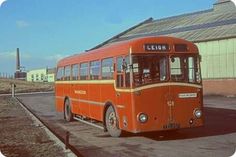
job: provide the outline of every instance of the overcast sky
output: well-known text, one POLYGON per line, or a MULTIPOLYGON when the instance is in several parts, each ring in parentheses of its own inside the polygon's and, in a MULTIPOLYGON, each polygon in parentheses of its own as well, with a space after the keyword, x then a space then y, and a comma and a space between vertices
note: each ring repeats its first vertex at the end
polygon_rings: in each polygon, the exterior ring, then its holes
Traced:
POLYGON ((0 8, 0 72, 4 72, 13 73, 15 70, 15 52, 17 47, 20 47, 21 61, 21 65, 26 67, 26 70, 48 67, 53 67, 56 65, 56 61, 62 57, 82 52, 93 47, 115 35, 150 17, 156 19, 198 11, 207 9, 211 9, 216 0, 172 0, 168 1, 160 0, 7 0, 0 8))

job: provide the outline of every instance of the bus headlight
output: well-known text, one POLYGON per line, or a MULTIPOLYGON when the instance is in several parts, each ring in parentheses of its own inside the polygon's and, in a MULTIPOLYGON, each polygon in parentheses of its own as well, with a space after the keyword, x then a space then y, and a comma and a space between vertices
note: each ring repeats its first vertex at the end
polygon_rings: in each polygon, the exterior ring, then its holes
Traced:
POLYGON ((195 109, 194 111, 194 115, 196 118, 200 118, 202 115, 202 111, 198 109, 195 109))
POLYGON ((142 123, 146 123, 148 119, 148 116, 144 113, 140 113, 138 116, 138 120, 142 123))

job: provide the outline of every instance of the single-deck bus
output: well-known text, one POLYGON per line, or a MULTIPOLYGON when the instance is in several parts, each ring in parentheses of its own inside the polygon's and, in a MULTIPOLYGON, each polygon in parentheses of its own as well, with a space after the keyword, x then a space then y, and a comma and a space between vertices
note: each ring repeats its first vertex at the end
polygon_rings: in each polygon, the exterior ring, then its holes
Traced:
POLYGON ((190 42, 177 38, 160 36, 162 37, 146 37, 113 43, 103 47, 93 50, 67 57, 59 61, 57 67, 57 73, 55 86, 56 108, 58 112, 64 112, 64 117, 67 122, 76 119, 103 128, 112 136, 119 137, 123 131, 135 133, 163 130, 176 130, 182 128, 198 127, 203 125, 203 106, 202 85, 200 67, 200 57, 197 46, 190 42))

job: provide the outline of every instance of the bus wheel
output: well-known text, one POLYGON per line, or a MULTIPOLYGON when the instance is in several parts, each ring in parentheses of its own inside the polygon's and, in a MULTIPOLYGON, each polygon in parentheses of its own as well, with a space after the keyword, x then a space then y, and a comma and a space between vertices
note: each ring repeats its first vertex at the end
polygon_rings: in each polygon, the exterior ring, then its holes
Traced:
POLYGON ((69 122, 71 122, 73 119, 73 113, 71 111, 71 107, 69 99, 66 99, 64 106, 64 112, 65 120, 69 122))
POLYGON ((112 106, 109 106, 106 112, 106 117, 105 121, 106 127, 109 133, 112 137, 120 137, 122 132, 122 131, 123 130, 119 129, 118 125, 119 125, 117 117, 115 112, 112 106))

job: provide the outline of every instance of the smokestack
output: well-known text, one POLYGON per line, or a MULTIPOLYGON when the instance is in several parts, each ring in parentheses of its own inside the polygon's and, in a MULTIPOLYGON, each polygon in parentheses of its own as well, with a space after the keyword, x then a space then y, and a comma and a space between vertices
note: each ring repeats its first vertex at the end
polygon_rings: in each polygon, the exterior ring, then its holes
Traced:
POLYGON ((20 71, 20 59, 19 52, 19 48, 17 48, 16 55, 16 71, 20 71))

